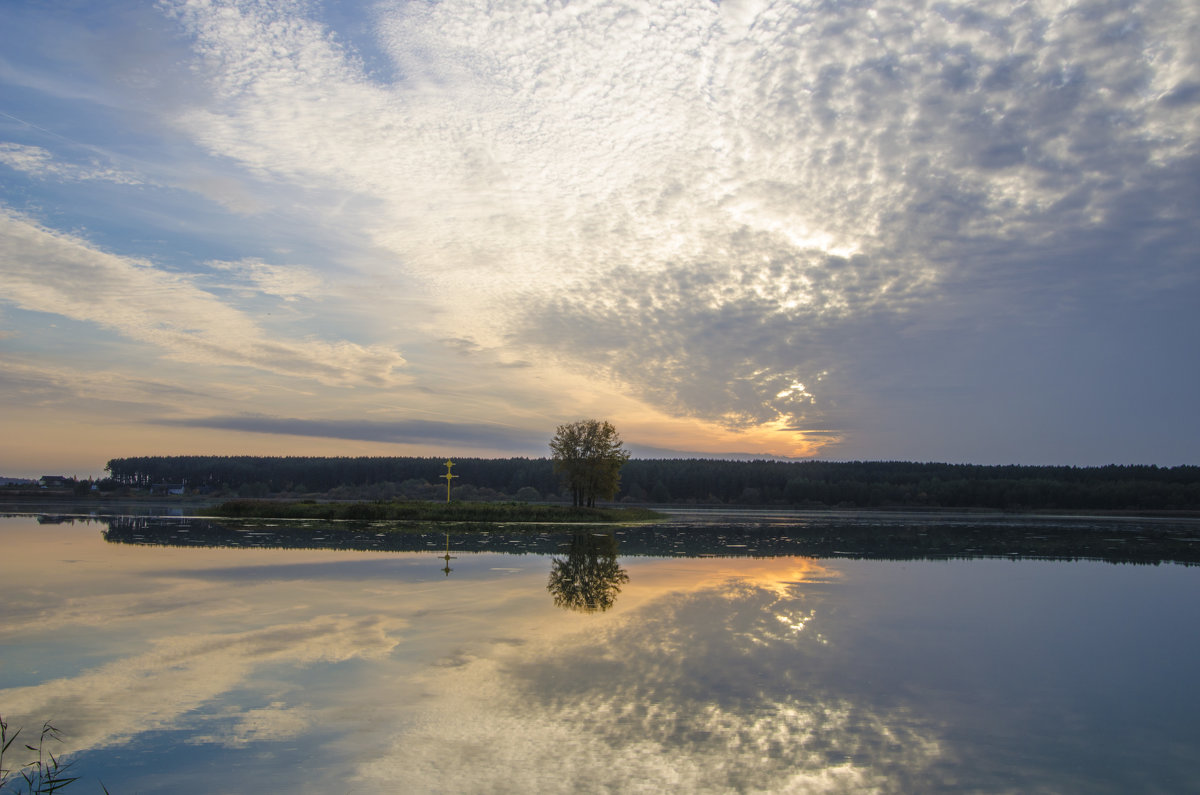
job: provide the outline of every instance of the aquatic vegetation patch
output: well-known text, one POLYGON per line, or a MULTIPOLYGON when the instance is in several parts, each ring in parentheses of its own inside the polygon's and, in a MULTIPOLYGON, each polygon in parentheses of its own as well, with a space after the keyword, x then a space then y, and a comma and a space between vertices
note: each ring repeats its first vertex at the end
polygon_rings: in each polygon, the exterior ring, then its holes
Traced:
POLYGON ((644 508, 609 508, 520 503, 460 502, 443 503, 400 500, 360 502, 280 501, 237 499, 197 512, 209 517, 378 521, 394 520, 463 522, 593 523, 621 523, 655 521, 666 518, 663 514, 644 508))

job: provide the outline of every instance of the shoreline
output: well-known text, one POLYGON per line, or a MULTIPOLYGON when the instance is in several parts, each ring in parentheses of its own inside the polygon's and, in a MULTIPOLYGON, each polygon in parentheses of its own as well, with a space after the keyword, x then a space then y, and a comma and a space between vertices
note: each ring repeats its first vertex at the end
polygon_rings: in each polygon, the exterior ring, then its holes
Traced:
MULTIPOLYGON (((855 515, 948 516, 1019 516, 1061 518, 1092 518, 1166 520, 1200 520, 1200 510, 1176 509, 1092 509, 956 507, 907 506, 856 507, 844 506, 822 507, 761 504, 745 505, 666 503, 605 503, 597 508, 619 510, 627 508, 647 510, 666 515, 695 514, 699 515, 771 513, 801 517, 819 515, 851 516, 855 515)), ((235 500, 203 497, 173 497, 54 499, 11 498, 0 494, 0 514, 115 515, 163 515, 200 518, 213 517, 204 510, 235 500)), ((372 504, 373 500, 326 500, 312 498, 317 505, 345 505, 372 504)), ((264 498, 251 501, 275 504, 287 504, 308 501, 302 500, 264 498)), ((570 505, 560 502, 527 503, 527 505, 571 509, 570 505)), ((502 501, 466 504, 489 505, 509 504, 502 501)))

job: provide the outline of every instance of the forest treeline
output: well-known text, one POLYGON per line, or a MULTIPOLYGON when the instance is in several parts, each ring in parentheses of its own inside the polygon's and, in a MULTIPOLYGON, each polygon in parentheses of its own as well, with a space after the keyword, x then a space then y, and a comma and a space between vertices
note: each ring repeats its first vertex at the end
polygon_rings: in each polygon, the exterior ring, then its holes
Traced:
MULTIPOLYGON (((1098 467, 987 465, 892 462, 750 461, 699 459, 630 459, 621 470, 616 501, 662 504, 793 506, 803 508, 887 508, 896 507, 1094 510, 1200 510, 1200 466, 1113 465, 1098 467)), ((388 499, 392 498, 445 499, 444 459, 412 457, 153 456, 111 459, 106 466, 109 487, 152 489, 181 483, 188 492, 256 497, 322 494, 333 498, 388 499)), ((550 459, 510 458, 505 459, 455 458, 455 499, 557 500, 565 491, 550 459)))

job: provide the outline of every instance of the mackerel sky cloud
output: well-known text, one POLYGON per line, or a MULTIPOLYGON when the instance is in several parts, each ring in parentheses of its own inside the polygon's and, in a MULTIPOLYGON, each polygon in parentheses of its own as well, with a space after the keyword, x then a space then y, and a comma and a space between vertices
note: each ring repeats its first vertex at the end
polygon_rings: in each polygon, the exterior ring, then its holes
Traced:
POLYGON ((1018 463, 1195 463, 1200 383, 1200 9, 1192 2, 613 2, 386 2, 366 4, 166 0, 156 4, 111 2, 67 9, 11 4, 0 10, 0 385, 5 405, 3 475, 50 468, 96 472, 110 456, 166 453, 542 455, 555 425, 587 415, 611 418, 635 451, 1018 463))

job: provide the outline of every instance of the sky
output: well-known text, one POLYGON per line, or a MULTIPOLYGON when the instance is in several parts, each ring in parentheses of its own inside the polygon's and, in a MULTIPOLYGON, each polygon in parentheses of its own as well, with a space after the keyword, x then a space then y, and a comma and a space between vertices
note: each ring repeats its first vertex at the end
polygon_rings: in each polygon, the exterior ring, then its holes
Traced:
POLYGON ((632 0, 382 2, 194 0, 95 2, 0 3, 0 475, 99 474, 110 457, 171 454, 545 456, 556 425, 591 416, 610 420, 638 457, 738 456, 1082 465, 1200 463, 1200 7, 1192 0, 931 3, 632 0))

